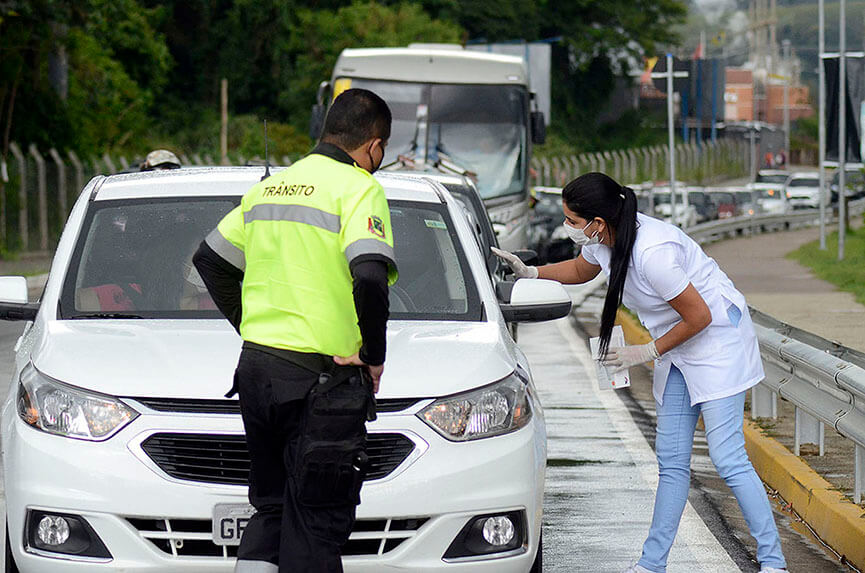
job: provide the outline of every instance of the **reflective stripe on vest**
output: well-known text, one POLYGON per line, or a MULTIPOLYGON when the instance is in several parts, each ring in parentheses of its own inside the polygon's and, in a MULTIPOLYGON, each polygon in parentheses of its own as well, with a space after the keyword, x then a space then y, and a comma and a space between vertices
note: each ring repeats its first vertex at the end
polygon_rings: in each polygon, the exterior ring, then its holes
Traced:
POLYGON ((336 233, 340 232, 341 227, 340 216, 312 207, 303 205, 257 204, 244 214, 244 223, 248 224, 255 221, 288 221, 306 224, 336 233))

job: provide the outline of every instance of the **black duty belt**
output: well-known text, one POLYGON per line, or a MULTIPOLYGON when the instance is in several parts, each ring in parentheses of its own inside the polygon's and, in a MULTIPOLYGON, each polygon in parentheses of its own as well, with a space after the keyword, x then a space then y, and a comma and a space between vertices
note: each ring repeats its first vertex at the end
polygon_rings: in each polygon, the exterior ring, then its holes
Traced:
POLYGON ((334 361, 332 356, 315 353, 308 353, 276 348, 258 344, 244 340, 243 348, 263 352, 288 361, 313 373, 333 373, 339 366, 334 361))

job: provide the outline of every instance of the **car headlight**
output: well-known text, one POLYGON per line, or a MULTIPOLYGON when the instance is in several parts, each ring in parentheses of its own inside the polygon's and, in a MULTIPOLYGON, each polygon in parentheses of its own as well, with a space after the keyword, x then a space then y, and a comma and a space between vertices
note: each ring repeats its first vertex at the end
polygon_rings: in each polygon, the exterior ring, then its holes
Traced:
POLYGON ((17 403, 17 411, 23 421, 33 427, 48 433, 84 440, 97 441, 106 440, 138 416, 138 413, 115 398, 67 385, 41 374, 32 364, 28 364, 20 374, 17 403))
POLYGON ((530 421, 532 414, 526 382, 515 373, 499 381, 479 389, 437 400, 421 411, 417 415, 445 438, 452 441, 468 441, 500 435, 514 431, 526 425, 530 421))

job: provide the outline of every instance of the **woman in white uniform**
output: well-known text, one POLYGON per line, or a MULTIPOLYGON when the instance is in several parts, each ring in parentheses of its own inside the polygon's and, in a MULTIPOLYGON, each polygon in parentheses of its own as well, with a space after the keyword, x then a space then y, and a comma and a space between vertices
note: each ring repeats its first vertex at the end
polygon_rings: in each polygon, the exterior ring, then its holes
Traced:
POLYGON ((651 527, 638 563, 625 572, 663 573, 687 499, 690 481, 690 458, 697 417, 703 416, 710 455, 716 469, 734 493, 750 531, 757 541, 757 558, 764 573, 779 572, 786 568, 776 527, 764 487, 747 457, 743 432, 745 391, 764 378, 757 340, 744 297, 712 259, 678 227, 638 213, 635 193, 602 173, 588 173, 570 182, 563 190, 564 227, 573 241, 583 249, 576 259, 539 267, 530 267, 508 252, 493 250, 509 264, 518 278, 546 278, 572 285, 587 282, 603 271, 610 278, 601 320, 601 353, 606 364, 620 370, 655 360, 653 388, 657 413, 656 453, 659 465, 659 481, 651 527), (612 329, 620 303, 635 311, 654 340, 644 345, 608 347, 612 329))

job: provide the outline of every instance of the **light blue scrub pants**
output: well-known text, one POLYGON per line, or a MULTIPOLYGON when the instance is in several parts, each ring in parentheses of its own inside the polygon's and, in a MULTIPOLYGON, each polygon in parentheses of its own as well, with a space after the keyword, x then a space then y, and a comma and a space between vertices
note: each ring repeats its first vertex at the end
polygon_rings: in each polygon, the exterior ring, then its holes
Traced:
POLYGON ((690 481, 690 461, 694 434, 698 418, 702 412, 710 456, 719 474, 733 491, 751 533, 757 542, 757 559, 762 567, 786 568, 786 564, 781 549, 779 536, 763 484, 750 463, 745 448, 743 426, 745 391, 730 397, 712 400, 691 406, 689 394, 682 372, 672 365, 663 396, 663 405, 657 405, 656 453, 659 466, 659 481, 651 527, 638 564, 655 573, 665 573, 667 561, 688 496, 690 481))

